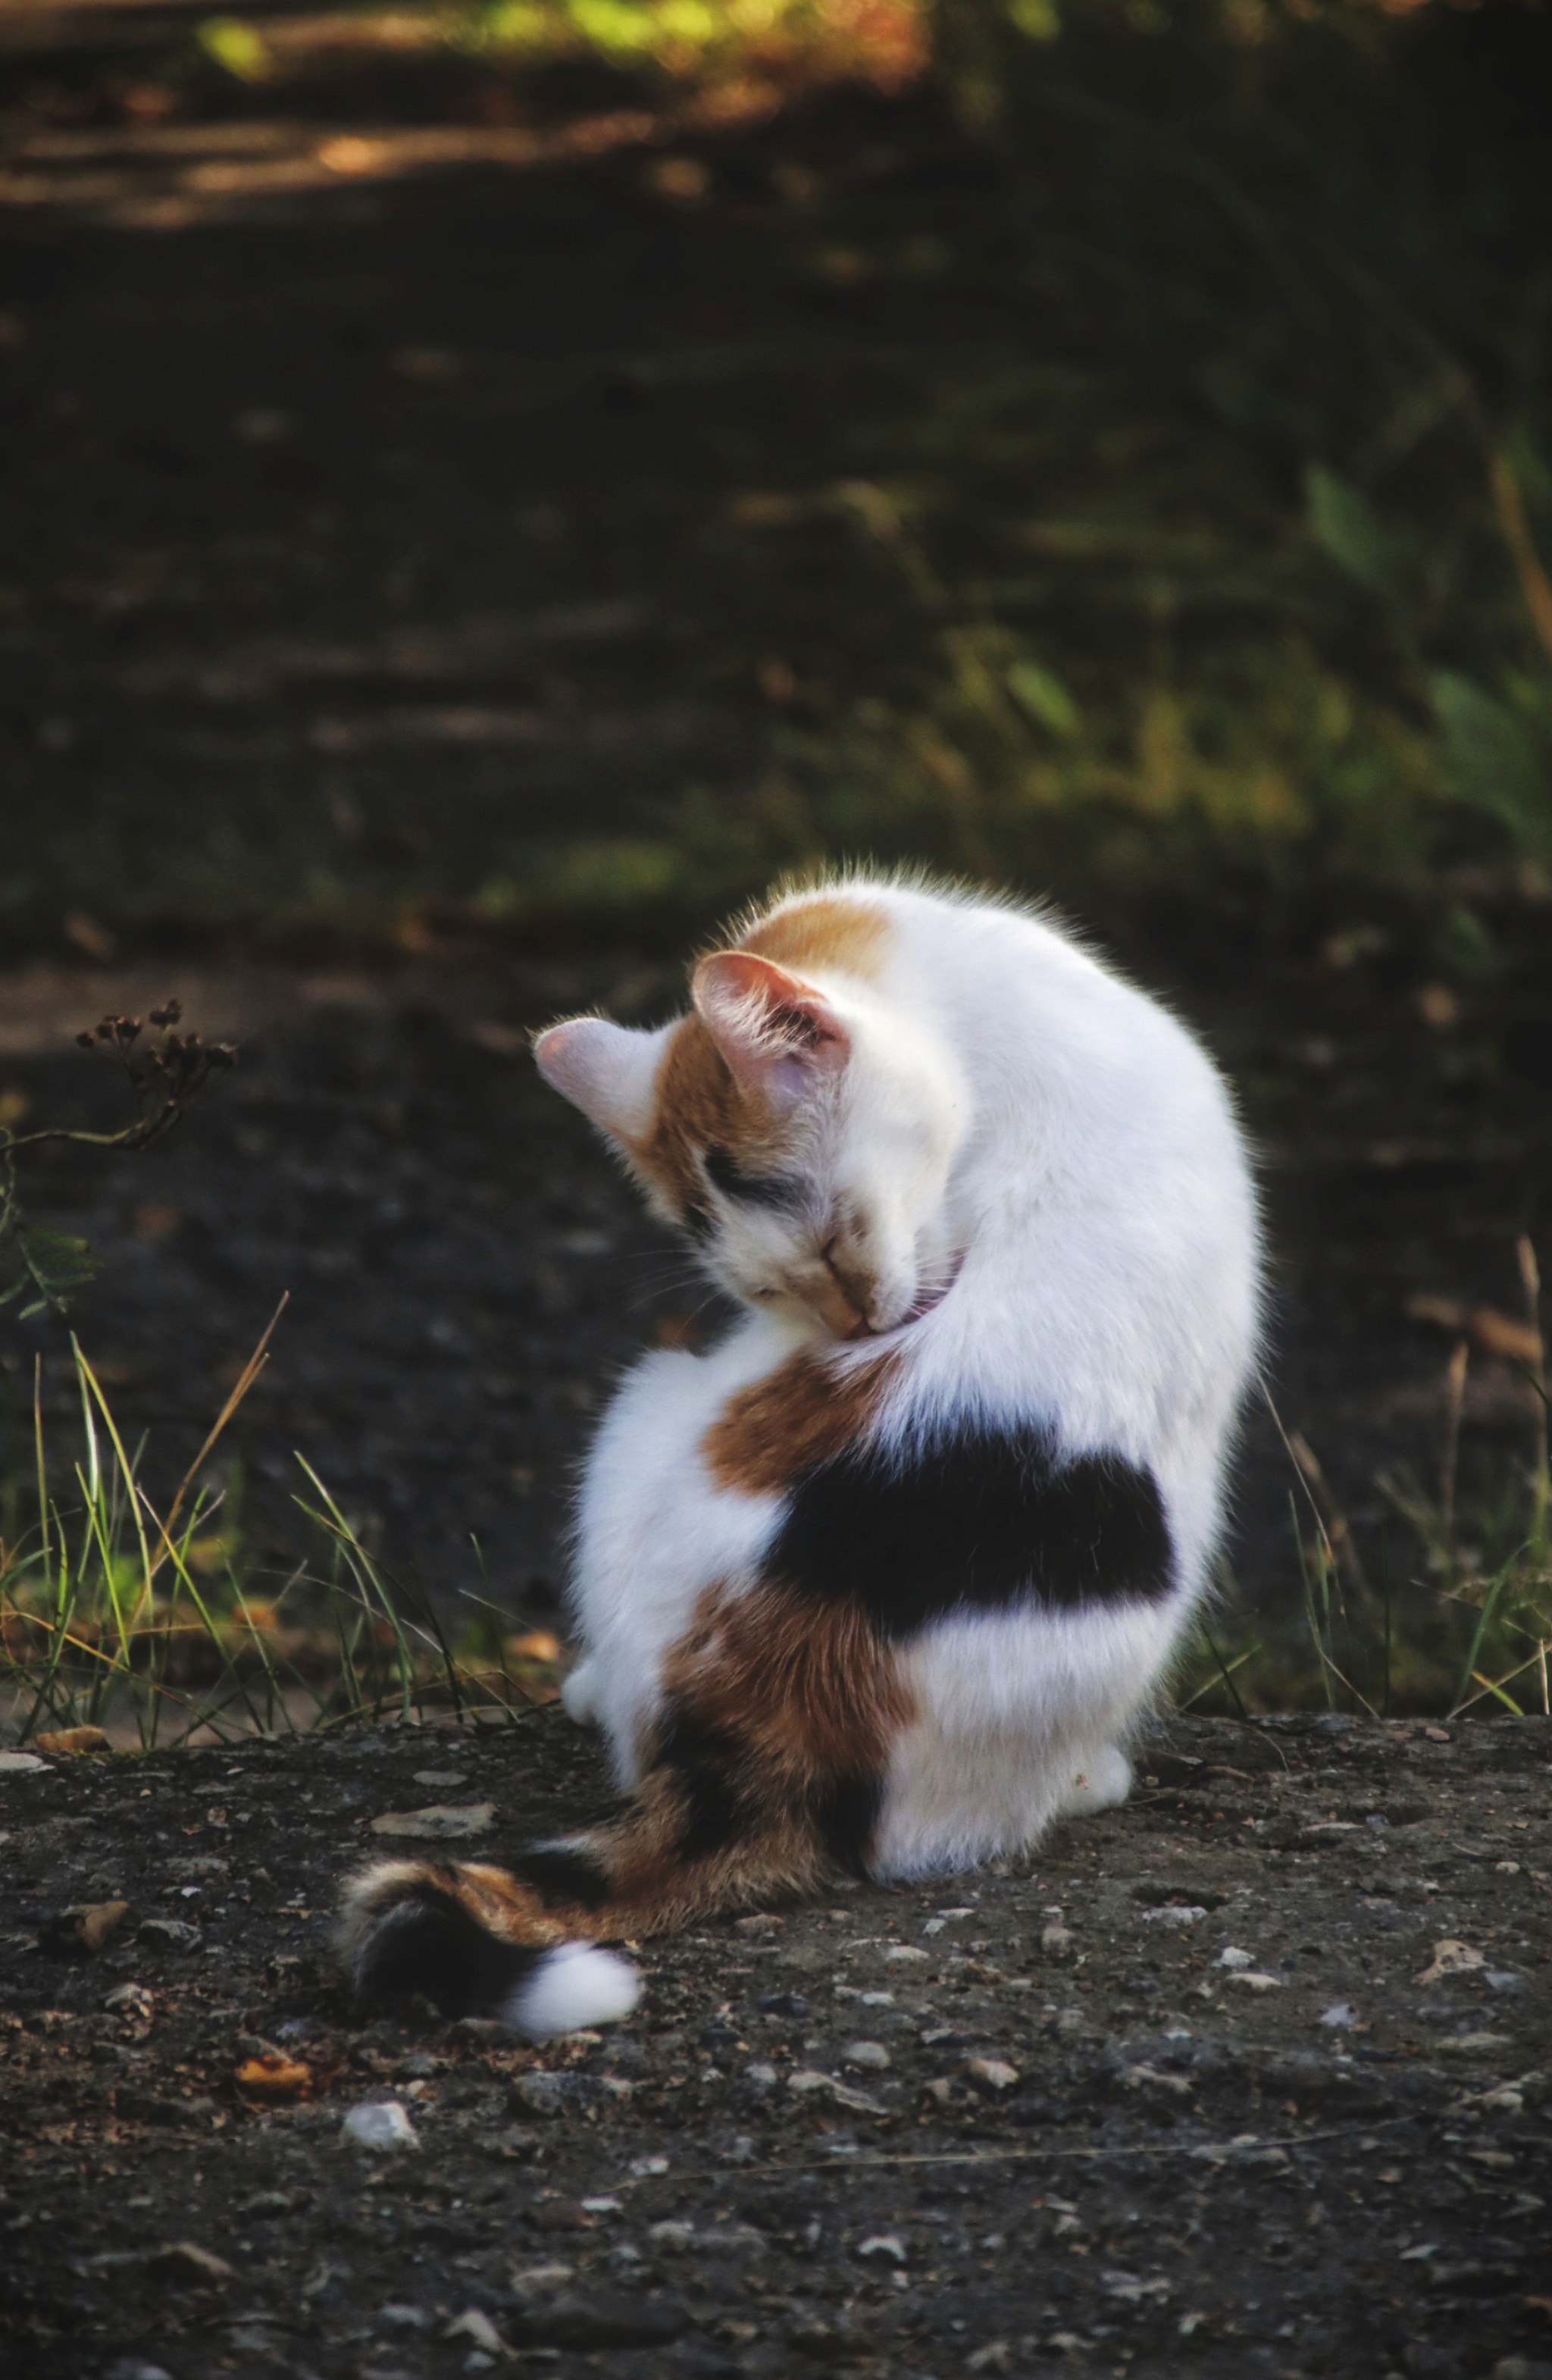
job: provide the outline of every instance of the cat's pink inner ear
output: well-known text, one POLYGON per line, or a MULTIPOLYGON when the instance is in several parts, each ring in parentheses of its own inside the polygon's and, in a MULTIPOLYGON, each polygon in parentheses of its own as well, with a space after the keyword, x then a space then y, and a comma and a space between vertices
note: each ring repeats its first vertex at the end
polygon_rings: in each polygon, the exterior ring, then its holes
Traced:
POLYGON ((749 953, 731 952, 711 954, 698 964, 691 989, 695 1004, 741 1087, 784 1100, 799 1098, 819 1079, 841 1071, 850 1056, 850 1038, 842 1019, 821 991, 772 963, 749 953))
POLYGON ((626 1029, 601 1018, 582 1018, 555 1026, 540 1036, 534 1045, 534 1057, 546 1081, 603 1130, 624 1139, 639 1135, 649 1128, 653 1114, 653 1084, 657 1053, 655 1037, 626 1029))

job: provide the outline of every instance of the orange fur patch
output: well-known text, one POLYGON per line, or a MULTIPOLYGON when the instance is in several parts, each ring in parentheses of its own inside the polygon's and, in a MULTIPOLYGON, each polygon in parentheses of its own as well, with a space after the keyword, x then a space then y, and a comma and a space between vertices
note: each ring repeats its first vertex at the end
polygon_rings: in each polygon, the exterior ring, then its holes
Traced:
MULTIPOLYGON (((672 1032, 656 1073, 654 1118, 649 1133, 627 1144, 635 1163, 681 1212, 703 1193, 698 1160, 708 1147, 721 1146, 750 1172, 774 1169, 783 1145, 777 1121, 763 1102, 742 1094, 704 1021, 692 1011, 672 1032)), ((829 966, 867 978, 877 972, 890 928, 887 913, 871 903, 818 894, 756 924, 735 946, 794 969, 829 966)))
POLYGON ((654 1123, 646 1137, 630 1143, 630 1153, 639 1166, 681 1210, 704 1195, 698 1159, 707 1148, 720 1144, 754 1172, 771 1162, 780 1148, 779 1137, 769 1110, 742 1094, 704 1021, 694 1012, 681 1021, 671 1035, 656 1072, 654 1123))
POLYGON ((870 1621, 855 1609, 813 1607, 776 1582, 732 1598, 715 1587, 703 1597, 695 1626, 665 1665, 664 1687, 704 1725, 738 1740, 746 1748, 750 1779, 761 1780, 775 1808, 811 1783, 840 1774, 873 1773, 883 1767, 892 1736, 912 1714, 891 1650, 883 1645, 870 1621))
POLYGON ((832 894, 818 894, 781 908, 740 937, 737 947, 798 972, 806 968, 837 968, 869 980, 878 974, 891 928, 887 912, 876 904, 832 894))
POLYGON ((565 1938, 614 1939, 659 1932, 708 1914, 814 1890, 832 1869, 818 1817, 829 1787, 883 1774, 894 1737, 914 1714, 893 1652, 855 1609, 813 1609, 776 1583, 735 1597, 714 1586, 702 1598, 693 1624, 664 1664, 665 1693, 697 1728, 731 1749, 730 1790, 735 1791, 745 1822, 736 1838, 709 1855, 688 1860, 681 1849, 685 1813, 682 1782, 672 1766, 651 1764, 631 1806, 621 1819, 568 1840, 601 1864, 612 1887, 604 1906, 586 1909, 545 1900, 524 1880, 486 1864, 394 1863, 380 1869, 359 1888, 351 1924, 358 1935, 397 1900, 427 1884, 456 1900, 490 1934, 509 1941, 547 1947, 565 1938))
POLYGON ((860 1435, 872 1417, 898 1366, 899 1355, 892 1351, 868 1361, 839 1367, 803 1349, 761 1380, 734 1395, 701 1439, 701 1452, 718 1486, 751 1495, 784 1494, 803 1473, 840 1451, 860 1435))

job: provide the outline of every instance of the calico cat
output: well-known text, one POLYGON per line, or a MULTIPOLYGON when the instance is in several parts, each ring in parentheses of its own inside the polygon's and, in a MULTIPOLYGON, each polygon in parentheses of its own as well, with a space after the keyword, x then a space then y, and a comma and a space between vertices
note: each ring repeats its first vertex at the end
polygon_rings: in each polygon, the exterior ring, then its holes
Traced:
POLYGON ((567 1710, 603 1728, 628 1807, 617 1822, 532 1849, 511 1868, 413 1861, 374 1866, 350 1887, 345 1936, 357 1989, 370 1999, 418 1989, 449 2012, 499 2016, 533 2039, 624 2014, 637 2002, 637 1971, 597 1944, 810 1890, 839 1872, 878 1879, 953 1872, 1031 1846, 1059 1814, 1099 1809, 1125 1796, 1132 1773, 1122 1744, 1203 1593, 1222 1520, 1224 1456, 1258 1332, 1258 1229, 1246 1155, 1221 1079, 1183 1026, 1045 917, 975 893, 857 879, 783 896, 695 965, 689 1014, 654 1032, 586 1016, 551 1027, 535 1044, 543 1076, 599 1125, 658 1212, 687 1232, 709 1277, 746 1311, 711 1353, 650 1353, 624 1379, 596 1437, 579 1499, 573 1604, 583 1655, 564 1688, 567 1710))

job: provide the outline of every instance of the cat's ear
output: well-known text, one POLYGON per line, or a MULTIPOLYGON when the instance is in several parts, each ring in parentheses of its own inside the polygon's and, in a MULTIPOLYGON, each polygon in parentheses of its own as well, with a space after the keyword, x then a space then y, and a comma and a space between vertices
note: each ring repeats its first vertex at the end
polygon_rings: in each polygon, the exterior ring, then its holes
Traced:
POLYGON ((845 1025, 821 991, 770 962, 746 952, 722 952, 707 956, 697 966, 692 986, 693 1002, 741 1088, 791 1106, 844 1068, 852 1048, 845 1025))
POLYGON ((654 1111, 654 1081, 661 1050, 658 1035, 629 1030, 602 1018, 585 1017, 560 1024, 540 1034, 534 1043, 534 1057, 546 1081, 604 1131, 623 1140, 641 1136, 650 1128, 654 1111))

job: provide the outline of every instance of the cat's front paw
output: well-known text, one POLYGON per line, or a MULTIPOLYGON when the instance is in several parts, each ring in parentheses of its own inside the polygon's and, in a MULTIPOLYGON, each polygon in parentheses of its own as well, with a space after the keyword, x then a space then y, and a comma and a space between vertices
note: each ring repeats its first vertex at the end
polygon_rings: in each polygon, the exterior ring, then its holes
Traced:
POLYGON ((1063 1815, 1080 1815, 1097 1812, 1125 1801, 1134 1778, 1131 1762, 1118 1747, 1109 1745, 1095 1749, 1073 1762, 1069 1779, 1065 1782, 1059 1808, 1063 1815))
POLYGON ((593 1723, 597 1720, 596 1696, 598 1666, 595 1660, 588 1658, 580 1662, 561 1683, 561 1699, 567 1713, 579 1726, 593 1723))

